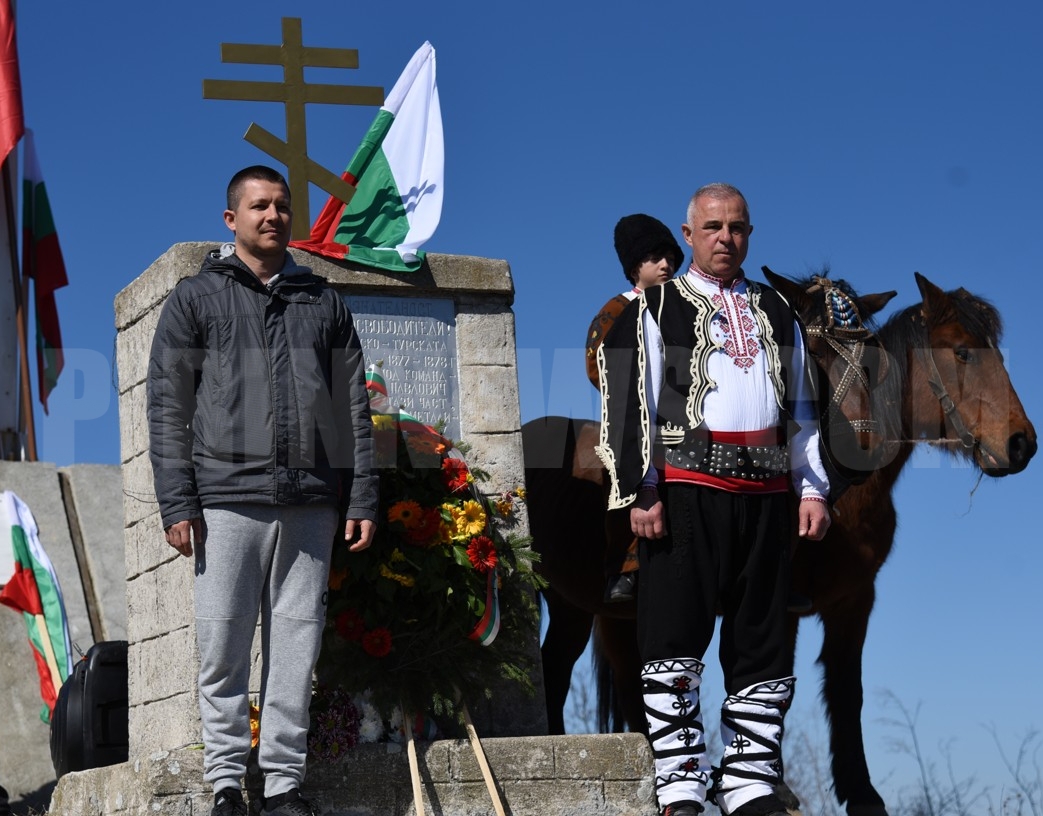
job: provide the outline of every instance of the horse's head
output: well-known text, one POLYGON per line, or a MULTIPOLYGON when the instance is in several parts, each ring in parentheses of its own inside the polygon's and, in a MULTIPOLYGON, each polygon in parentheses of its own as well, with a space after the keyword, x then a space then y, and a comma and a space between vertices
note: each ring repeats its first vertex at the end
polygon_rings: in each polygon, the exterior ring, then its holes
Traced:
POLYGON ((883 438, 872 415, 871 391, 886 375, 887 359, 871 326, 871 317, 878 312, 897 294, 893 291, 860 296, 844 281, 817 275, 800 281, 789 280, 762 266, 769 283, 789 301, 805 326, 809 353, 815 363, 821 400, 820 424, 823 442, 831 470, 847 483, 860 483, 875 469, 884 453, 883 438))
MULTIPOLYGON (((1011 383, 998 347, 1002 329, 1000 317, 993 306, 963 289, 945 292, 917 272, 915 277, 923 299, 919 307, 908 310, 910 319, 926 333, 925 342, 917 344, 917 353, 911 361, 922 369, 926 383, 936 399, 937 410, 934 414, 934 428, 919 428, 927 418, 914 416, 909 418, 913 433, 949 442, 953 450, 970 458, 988 475, 996 477, 1021 472, 1038 449, 1036 433, 1011 383)), ((912 405, 922 404, 920 399, 912 399, 912 405)))

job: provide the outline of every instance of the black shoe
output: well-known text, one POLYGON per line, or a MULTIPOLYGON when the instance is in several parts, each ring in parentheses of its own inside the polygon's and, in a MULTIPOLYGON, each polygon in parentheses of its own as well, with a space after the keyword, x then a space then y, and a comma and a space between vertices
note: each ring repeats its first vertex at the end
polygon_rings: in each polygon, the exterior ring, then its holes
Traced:
POLYGON ((0 785, 0 816, 11 816, 12 812, 9 805, 8 792, 0 785))
POLYGON ((236 788, 227 788, 218 792, 215 796, 215 802, 210 816, 248 816, 248 810, 242 794, 240 790, 236 788))
POLYGON ((301 797, 299 790, 295 788, 284 794, 266 799, 264 807, 261 812, 263 816, 317 816, 316 812, 309 803, 301 797))
POLYGON ((672 804, 665 807, 662 812, 662 816, 697 816, 703 812, 703 807, 693 804, 672 804))
POLYGON ((622 573, 610 580, 606 589, 605 598, 605 603, 622 603, 635 600, 636 596, 637 580, 637 571, 622 573))

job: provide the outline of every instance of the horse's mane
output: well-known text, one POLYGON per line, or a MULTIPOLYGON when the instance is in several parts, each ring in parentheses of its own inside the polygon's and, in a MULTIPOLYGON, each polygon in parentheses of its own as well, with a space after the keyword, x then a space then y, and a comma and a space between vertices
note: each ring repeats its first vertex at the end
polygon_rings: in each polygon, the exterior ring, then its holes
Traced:
MULTIPOLYGON (((889 356, 889 367, 886 377, 873 391, 873 415, 882 423, 885 435, 890 439, 902 439, 901 412, 903 390, 908 376, 910 350, 928 346, 927 329, 921 317, 921 303, 916 303, 890 316, 877 333, 880 343, 889 356)), ((1002 335, 1002 319, 995 307, 985 299, 975 296, 962 287, 946 292, 954 312, 949 319, 963 325, 969 332, 982 339, 984 345, 998 346, 1002 335)))

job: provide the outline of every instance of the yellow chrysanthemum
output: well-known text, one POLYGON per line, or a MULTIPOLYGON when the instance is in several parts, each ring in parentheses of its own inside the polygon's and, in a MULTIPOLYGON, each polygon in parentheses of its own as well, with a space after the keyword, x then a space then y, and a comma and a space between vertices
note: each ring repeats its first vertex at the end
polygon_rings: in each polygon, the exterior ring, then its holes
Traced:
POLYGON ((448 525, 450 530, 450 538, 453 540, 459 540, 468 537, 467 531, 468 521, 462 508, 455 505, 443 505, 444 509, 447 510, 450 520, 448 525))
POLYGON ((380 572, 381 576, 396 582, 405 587, 411 587, 415 585, 415 577, 404 575, 391 570, 387 565, 380 565, 380 572))
POLYGON ((510 494, 505 494, 505 498, 499 498, 494 501, 494 506, 498 515, 505 518, 509 518, 513 512, 513 501, 510 494))
POLYGON ((472 500, 468 500, 463 503, 462 511, 462 518, 459 523, 466 536, 473 536, 481 534, 485 530, 486 524, 486 514, 484 509, 479 502, 472 500))
POLYGON ((408 500, 403 500, 397 502, 390 507, 388 511, 388 521, 392 523, 400 523, 407 529, 413 529, 420 523, 422 511, 421 506, 416 501, 408 500))
POLYGON ((516 488, 515 493, 519 499, 524 500, 526 497, 526 488, 520 486, 516 488))
POLYGON ((372 417, 374 428, 377 430, 394 430, 395 426, 395 420, 392 415, 380 414, 373 414, 372 417))

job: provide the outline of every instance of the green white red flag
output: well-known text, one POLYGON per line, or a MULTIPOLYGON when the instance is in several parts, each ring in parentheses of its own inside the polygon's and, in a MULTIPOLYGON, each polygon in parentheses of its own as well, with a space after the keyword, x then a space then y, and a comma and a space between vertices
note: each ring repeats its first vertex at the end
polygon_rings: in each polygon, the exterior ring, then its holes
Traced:
POLYGON ((28 506, 12 491, 3 491, 0 495, 0 533, 13 549, 15 572, 0 591, 0 603, 22 612, 28 631, 28 635, 40 680, 40 690, 44 705, 40 717, 45 722, 49 722, 57 697, 58 690, 71 673, 73 666, 71 641, 63 597, 56 573, 40 541, 36 522, 28 506))
POLYGON ((23 275, 34 279, 39 400, 47 414, 47 397, 55 386, 64 364, 61 335, 54 292, 68 283, 65 267, 45 186, 35 150, 32 130, 26 129, 23 152, 24 164, 23 197, 23 275))
POLYGON ((443 196, 444 160, 443 134, 435 67, 435 50, 426 41, 411 59, 384 104, 341 178, 357 188, 349 204, 331 196, 315 221, 308 240, 291 242, 292 246, 337 259, 346 259, 380 269, 399 272, 417 271, 423 263, 424 252, 419 248, 432 236, 440 220, 443 196))

